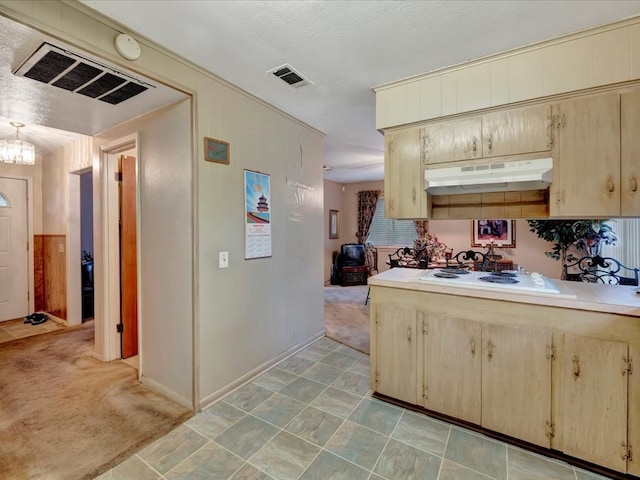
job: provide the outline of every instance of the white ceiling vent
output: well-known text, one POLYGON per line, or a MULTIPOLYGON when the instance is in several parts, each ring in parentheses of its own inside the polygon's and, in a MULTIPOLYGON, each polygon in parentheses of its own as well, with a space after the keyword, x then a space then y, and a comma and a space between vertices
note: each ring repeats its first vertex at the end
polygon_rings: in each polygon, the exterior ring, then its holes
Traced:
POLYGON ((108 66, 45 42, 26 60, 15 70, 14 74, 44 83, 108 103, 115 105, 127 100, 155 86, 108 66))
POLYGON ((300 72, 296 71, 293 67, 287 64, 282 65, 266 72, 272 74, 280 79, 289 85, 296 88, 302 87, 308 85, 315 85, 313 82, 303 76, 300 72))

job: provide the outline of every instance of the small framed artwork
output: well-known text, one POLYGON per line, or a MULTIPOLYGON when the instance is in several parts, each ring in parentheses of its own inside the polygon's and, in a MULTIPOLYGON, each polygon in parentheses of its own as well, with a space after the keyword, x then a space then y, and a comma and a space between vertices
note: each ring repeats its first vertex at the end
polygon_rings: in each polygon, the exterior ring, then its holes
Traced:
POLYGON ((205 160, 211 162, 229 165, 230 161, 230 143, 212 138, 204 137, 204 144, 205 160))
POLYGON ((329 210, 329 239, 339 239, 339 210, 329 210))
POLYGON ((471 247, 483 247, 493 243, 496 247, 515 248, 516 244, 515 227, 515 220, 495 219, 483 219, 479 220, 472 220, 471 225, 471 247))

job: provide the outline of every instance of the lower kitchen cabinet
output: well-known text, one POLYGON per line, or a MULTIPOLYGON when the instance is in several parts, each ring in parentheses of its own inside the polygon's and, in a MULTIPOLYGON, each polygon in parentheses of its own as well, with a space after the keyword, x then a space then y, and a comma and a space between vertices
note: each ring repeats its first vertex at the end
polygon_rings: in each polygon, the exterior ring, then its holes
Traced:
POLYGON ((627 470, 628 453, 627 424, 627 398, 629 375, 628 366, 629 358, 628 345, 623 342, 569 335, 564 335, 562 379, 562 415, 563 451, 567 454, 622 472, 627 470))
POLYGON ((424 314, 421 322, 422 344, 419 352, 422 357, 422 392, 421 405, 428 409, 473 423, 480 424, 481 418, 481 344, 482 326, 480 322, 448 316, 432 314, 424 314))
POLYGON ((516 326, 509 326, 487 323, 482 325, 482 417, 481 426, 543 447, 550 447, 550 435, 547 427, 551 424, 551 362, 552 332, 537 330, 516 326))
POLYGON ((374 371, 372 379, 373 390, 388 396, 413 404, 417 404, 417 367, 418 363, 417 352, 416 313, 415 308, 392 305, 378 305, 375 309, 375 324, 371 326, 375 328, 376 348, 374 371))
POLYGON ((640 477, 640 373, 632 374, 633 360, 640 362, 640 325, 636 316, 484 299, 382 287, 371 286, 372 333, 371 337, 372 389, 379 393, 425 409, 470 423, 501 434, 615 471, 640 477))

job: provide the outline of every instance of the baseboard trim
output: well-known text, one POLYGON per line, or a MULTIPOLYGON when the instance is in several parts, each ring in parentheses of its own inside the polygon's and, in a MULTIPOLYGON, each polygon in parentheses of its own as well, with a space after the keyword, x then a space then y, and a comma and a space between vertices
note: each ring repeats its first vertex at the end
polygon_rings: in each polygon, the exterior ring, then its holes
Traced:
POLYGON ((209 407, 214 403, 232 392, 248 383, 259 375, 271 369, 284 360, 294 355, 319 339, 326 335, 324 328, 323 329, 282 353, 255 368, 246 374, 222 388, 202 398, 199 403, 199 410, 203 410, 209 407))
POLYGON ((144 385, 176 402, 177 403, 190 410, 192 410, 193 406, 191 400, 185 397, 170 389, 156 381, 148 377, 143 374, 140 378, 140 382, 144 385))

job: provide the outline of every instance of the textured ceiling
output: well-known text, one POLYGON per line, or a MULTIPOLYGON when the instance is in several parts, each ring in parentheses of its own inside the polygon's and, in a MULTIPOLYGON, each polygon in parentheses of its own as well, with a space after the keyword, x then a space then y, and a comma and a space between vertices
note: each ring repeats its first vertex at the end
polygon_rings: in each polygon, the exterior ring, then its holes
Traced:
MULTIPOLYGON (((366 1, 148 0, 80 0, 85 4, 106 15, 324 132, 325 140, 324 163, 333 169, 325 173, 325 178, 343 183, 382 179, 383 138, 375 129, 375 98, 371 88, 381 84, 598 25, 640 14, 640 1, 579 1, 480 1, 366 1), (287 62, 316 84, 296 90, 265 72, 287 62)), ((37 119, 38 104, 33 107, 28 103, 41 97, 24 94, 11 103, 24 102, 22 113, 37 119)), ((0 24, 0 46, 12 45, 13 33, 2 34, 5 25, 0 24)), ((28 123, 18 116, 4 113, 5 99, 0 91, 0 115, 28 123)), ((66 129, 65 122, 43 118, 47 125, 66 129)), ((98 115, 86 113, 89 126, 98 115)), ((6 59, 0 59, 0 69, 4 69, 6 59)), ((4 86, 6 78, 0 78, 0 87, 4 86)))

